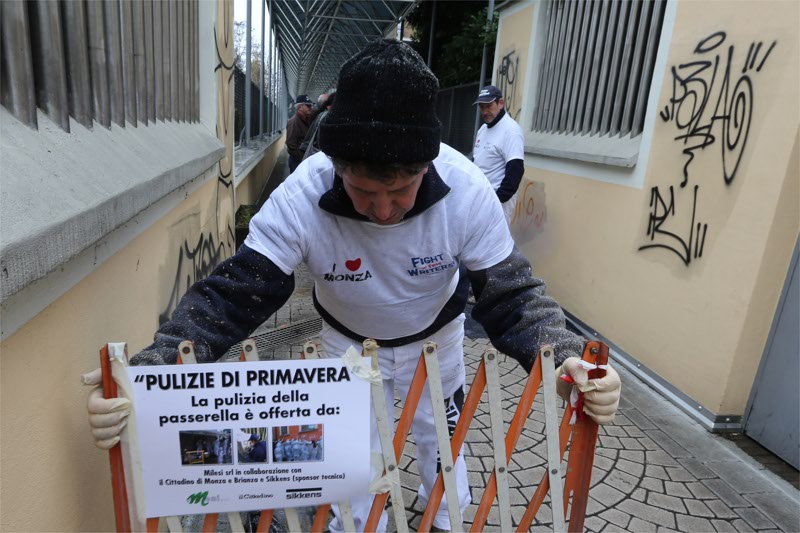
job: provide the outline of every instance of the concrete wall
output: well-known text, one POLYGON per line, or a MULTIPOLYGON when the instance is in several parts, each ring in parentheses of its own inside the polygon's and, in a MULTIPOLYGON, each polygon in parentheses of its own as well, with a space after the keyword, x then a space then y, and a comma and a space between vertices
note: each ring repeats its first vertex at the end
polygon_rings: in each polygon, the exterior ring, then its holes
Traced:
MULTIPOLYGON (((85 403, 88 391, 80 386, 80 374, 99 366, 98 349, 107 341, 127 341, 131 355, 149 344, 160 322, 170 315, 187 286, 209 273, 218 262, 234 253, 233 123, 231 73, 224 65, 233 65, 233 7, 231 1, 200 2, 200 32, 201 119, 226 147, 223 158, 100 239, 93 247, 19 293, 33 295, 56 291, 59 295, 2 341, 0 348, 0 444, 3 453, 0 468, 0 494, 2 498, 1 531, 112 531, 114 526, 108 454, 94 448, 87 423, 85 403)), ((82 176, 71 175, 77 187, 82 176)))
MULTIPOLYGON (((550 291, 567 309, 713 414, 743 415, 798 233, 798 127, 800 123, 798 33, 800 5, 793 2, 729 2, 722 10, 719 3, 677 1, 668 4, 637 166, 631 169, 528 155, 512 230, 537 273, 548 281, 550 291), (709 103, 694 125, 686 126, 694 100, 683 98, 684 84, 701 95, 708 91, 709 103), (695 60, 719 61, 720 71, 713 80, 710 69, 693 75, 684 65, 695 60), (706 124, 715 138, 704 150, 684 151, 699 139, 706 124), (712 120, 720 93, 731 118, 712 120), (728 87, 722 83, 730 60, 728 87), (689 135, 690 145, 683 143, 682 135, 689 135)), ((525 94, 521 120, 522 130, 528 130, 539 55, 537 16, 526 17, 531 26, 519 27, 520 12, 503 11, 498 46, 528 49, 531 67, 519 90, 525 94)))
POLYGON ((256 204, 260 196, 264 190, 270 177, 279 156, 285 145, 285 132, 271 143, 265 150, 259 162, 250 169, 245 176, 237 176, 238 185, 236 187, 236 210, 242 205, 249 205, 256 204))

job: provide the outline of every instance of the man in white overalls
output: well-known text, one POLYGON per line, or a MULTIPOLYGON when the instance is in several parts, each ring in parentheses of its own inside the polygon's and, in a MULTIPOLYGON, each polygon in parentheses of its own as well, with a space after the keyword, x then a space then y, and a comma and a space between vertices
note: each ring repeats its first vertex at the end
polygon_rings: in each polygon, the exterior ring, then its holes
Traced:
MULTIPOLYGON (((587 379, 577 363, 584 341, 565 329, 564 316, 557 303, 546 295, 543 281, 532 277, 529 263, 514 246, 498 197, 480 170, 461 154, 440 142, 440 125, 434 111, 439 82, 411 47, 394 40, 377 40, 347 62, 341 69, 336 101, 319 130, 321 152, 304 161, 272 194, 260 212, 252 219, 249 236, 240 250, 187 292, 171 318, 155 335, 155 343, 132 358, 130 364, 171 364, 176 362, 178 343, 185 339, 194 340, 198 362, 209 362, 248 335, 286 302, 294 288, 293 270, 304 262, 315 280, 314 303, 324 322, 320 336, 326 355, 339 356, 368 337, 377 340, 387 406, 393 406, 395 390, 405 399, 424 341, 436 341, 448 415, 457 420, 464 398, 463 313, 470 283, 478 300, 472 314, 485 328, 494 345, 530 371, 541 344, 555 345, 557 361, 578 381, 587 379)), ((437 476, 438 454, 430 397, 426 388, 412 426, 421 478, 420 498, 425 503, 437 476)), ((90 421, 99 447, 115 445, 128 408, 95 392, 89 398, 90 421)), ((619 378, 611 368, 606 379, 595 383, 597 391, 586 398, 588 413, 602 423, 612 419, 619 399, 619 378)), ((471 502, 464 459, 460 455, 455 466, 462 510, 471 502)), ((357 529, 364 529, 372 498, 367 494, 352 503, 357 529)), ((450 529, 444 500, 433 523, 437 529, 450 529)), ((332 531, 342 530, 338 518, 329 525, 332 531)), ((381 449, 373 427, 373 450, 381 449)), ((385 529, 385 512, 378 530, 385 529)))

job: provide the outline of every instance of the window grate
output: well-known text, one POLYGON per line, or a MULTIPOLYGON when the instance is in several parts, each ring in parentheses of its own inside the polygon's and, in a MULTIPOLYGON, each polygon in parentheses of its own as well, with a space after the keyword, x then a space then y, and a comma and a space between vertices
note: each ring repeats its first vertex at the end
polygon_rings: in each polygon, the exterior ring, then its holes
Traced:
POLYGON ((538 92, 533 117, 533 130, 537 132, 572 135, 635 137, 642 132, 647 101, 666 4, 665 0, 552 0, 548 4, 544 34, 547 40, 539 72, 538 92))
POLYGON ((70 117, 90 129, 95 121, 108 128, 114 123, 125 128, 127 120, 134 127, 160 121, 193 122, 199 121, 198 34, 198 3, 181 0, 39 0, 33 1, 5 0, 0 3, 2 34, 0 38, 0 103, 18 119, 34 128, 38 128, 36 109, 40 109, 66 132, 70 131, 70 117))

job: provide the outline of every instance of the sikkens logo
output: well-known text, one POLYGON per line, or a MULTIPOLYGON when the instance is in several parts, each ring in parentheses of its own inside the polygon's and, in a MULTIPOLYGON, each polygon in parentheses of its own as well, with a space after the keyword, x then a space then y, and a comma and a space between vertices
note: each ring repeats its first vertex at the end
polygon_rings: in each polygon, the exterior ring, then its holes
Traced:
POLYGON ((346 270, 337 273, 336 270, 337 265, 334 263, 330 272, 323 275, 325 281, 345 281, 358 282, 365 281, 373 277, 369 270, 366 269, 362 272, 356 272, 361 268, 362 264, 361 258, 356 258, 356 259, 344 261, 346 270))
POLYGON ((432 274, 450 269, 456 267, 456 261, 451 259, 445 259, 443 253, 440 254, 429 256, 414 257, 410 259, 413 268, 406 270, 410 276, 416 276, 432 274))

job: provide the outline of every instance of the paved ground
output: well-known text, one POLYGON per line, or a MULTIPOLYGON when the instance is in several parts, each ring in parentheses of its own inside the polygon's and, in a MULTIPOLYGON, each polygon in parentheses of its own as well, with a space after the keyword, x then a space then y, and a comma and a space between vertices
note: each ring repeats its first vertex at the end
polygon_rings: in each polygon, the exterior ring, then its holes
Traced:
MULTIPOLYGON (((630 531, 637 532, 800 531, 800 491, 796 488, 798 473, 794 471, 794 485, 780 478, 730 440, 708 432, 644 384, 618 366, 623 382, 623 393, 618 416, 613 425, 602 427, 596 454, 585 527, 592 532, 630 531)), ((546 454, 543 434, 543 415, 541 397, 537 397, 510 465, 512 514, 516 524, 543 474, 546 454)), ((487 410, 480 408, 467 437, 465 452, 474 502, 465 513, 465 528, 470 525, 493 464, 487 410)), ((296 296, 256 333, 285 329, 298 322, 305 323, 316 317, 310 297, 311 282, 306 271, 297 272, 296 296)), ((410 438, 400 463, 408 518, 412 526, 418 525, 422 510, 415 495, 419 485, 413 442, 410 438)), ((500 361, 505 422, 510 420, 527 376, 514 361, 503 356, 500 361)), ((481 330, 471 325, 464 347, 470 384, 481 355, 489 346, 488 340, 480 337, 481 330)), ((290 345, 279 346, 261 356, 265 358, 298 356, 301 351, 302 339, 290 345)), ((552 526, 548 498, 531 530, 548 532, 552 526)), ((500 531, 496 508, 490 515, 486 531, 500 531)))
MULTIPOLYGON (((800 531, 800 491, 770 471, 725 438, 708 432, 636 378, 618 367, 624 386, 619 413, 613 425, 601 427, 586 521, 587 530, 598 532, 621 531, 647 532, 676 531, 695 532, 728 531, 800 531)), ((510 466, 512 514, 516 524, 544 472, 546 450, 543 435, 543 414, 540 394, 524 429, 510 466)), ((465 452, 474 502, 465 513, 465 524, 470 524, 493 464, 489 433, 488 413, 482 404, 468 434, 465 452)), ((410 437, 400 464, 411 526, 418 524, 423 509, 415 497, 419 481, 416 471, 413 441, 410 437)), ((503 357, 500 362, 505 421, 510 420, 527 376, 513 360, 503 357)), ((307 273, 298 274, 298 293, 278 314, 277 326, 286 326, 295 317, 304 321, 313 315, 307 273)), ((468 378, 470 384, 483 352, 490 346, 486 338, 468 338, 465 342, 468 378)), ((552 524, 547 499, 531 530, 549 531, 552 524)), ((296 358, 301 351, 302 341, 290 347, 278 347, 274 355, 280 357, 290 351, 296 358)), ((486 530, 499 531, 499 519, 495 509, 490 515, 486 530)))

